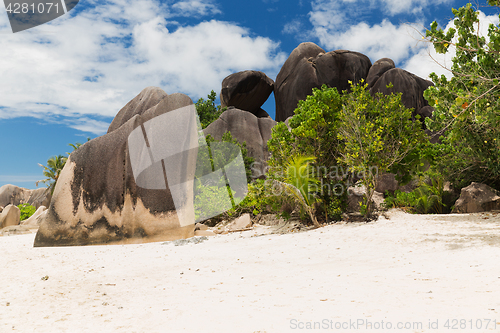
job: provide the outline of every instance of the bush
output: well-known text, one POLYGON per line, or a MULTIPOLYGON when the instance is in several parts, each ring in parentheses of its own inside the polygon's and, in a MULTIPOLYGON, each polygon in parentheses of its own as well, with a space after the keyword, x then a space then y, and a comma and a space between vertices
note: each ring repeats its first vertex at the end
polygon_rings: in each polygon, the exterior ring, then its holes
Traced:
POLYGON ((372 197, 378 182, 378 173, 390 172, 398 175, 399 180, 407 181, 418 168, 421 157, 421 153, 428 141, 422 129, 419 121, 412 121, 412 110, 405 107, 401 100, 401 93, 386 95, 379 93, 372 97, 362 79, 359 85, 350 84, 352 93, 344 94, 342 109, 339 114, 338 129, 338 138, 344 143, 339 151, 338 162, 339 164, 348 166, 349 170, 357 173, 366 189, 365 200, 362 206, 366 217, 371 217, 372 209, 372 197))
POLYGON ((325 85, 320 89, 313 89, 312 94, 304 100, 299 102, 294 115, 289 121, 290 131, 284 123, 279 123, 272 129, 272 138, 267 142, 271 157, 268 162, 269 168, 269 177, 279 181, 285 181, 285 172, 289 159, 293 156, 311 156, 316 159, 311 165, 314 171, 314 176, 318 183, 318 190, 315 194, 318 199, 318 208, 315 213, 322 215, 325 220, 340 220, 342 211, 347 207, 347 174, 345 169, 337 163, 338 152, 342 142, 337 138, 339 114, 342 107, 342 97, 335 88, 329 88, 325 85))
POLYGON ((20 220, 23 221, 27 219, 33 215, 36 211, 36 207, 26 203, 22 204, 20 204, 17 206, 20 210, 20 220))
MULTIPOLYGON (((500 118, 498 111, 500 107, 500 91, 499 87, 500 67, 498 56, 500 49, 500 28, 494 24, 489 24, 487 36, 482 36, 480 32, 479 12, 470 3, 460 8, 451 10, 455 16, 454 27, 444 31, 438 28, 437 22, 433 22, 426 35, 438 53, 445 53, 454 48, 456 52, 450 70, 454 75, 449 80, 444 76, 438 77, 434 72, 430 76, 435 85, 427 89, 423 95, 434 109, 433 118, 426 118, 426 125, 430 130, 443 132, 442 143, 438 147, 437 167, 455 187, 460 188, 469 185, 472 181, 485 183, 494 188, 500 189, 500 129, 498 125, 500 118)), ((490 6, 500 7, 499 0, 487 0, 490 6)))
POLYGON ((426 214, 432 213, 437 214, 448 213, 450 210, 446 202, 450 194, 444 191, 443 177, 438 176, 433 179, 427 179, 421 178, 419 187, 408 193, 403 192, 399 190, 395 191, 392 197, 388 192, 384 203, 387 208, 401 208, 406 211, 411 213, 426 214))

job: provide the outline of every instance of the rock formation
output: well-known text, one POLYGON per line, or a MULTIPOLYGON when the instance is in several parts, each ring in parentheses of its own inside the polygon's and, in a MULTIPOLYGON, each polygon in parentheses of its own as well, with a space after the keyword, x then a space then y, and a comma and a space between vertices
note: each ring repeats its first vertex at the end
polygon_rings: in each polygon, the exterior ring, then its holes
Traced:
POLYGON ((61 173, 53 194, 53 198, 36 235, 34 246, 55 246, 157 241, 192 237, 194 233, 194 211, 192 207, 193 186, 182 182, 181 178, 193 175, 196 164, 197 149, 184 150, 170 159, 161 154, 174 154, 182 147, 197 147, 198 139, 195 116, 193 103, 188 96, 181 94, 168 95, 158 88, 150 87, 145 89, 121 110, 111 124, 107 134, 87 142, 72 153, 61 173), (171 174, 180 175, 171 179, 171 174))
MULTIPOLYGON (((424 91, 430 86, 434 86, 432 82, 421 78, 409 72, 399 68, 393 68, 387 70, 374 82, 370 90, 372 94, 379 92, 386 94, 395 93, 402 93, 402 103, 408 108, 414 108, 413 116, 417 115, 417 114, 421 116, 421 121, 423 121, 425 117, 432 116, 432 109, 428 104, 423 95, 424 91), (393 88, 388 88, 387 86, 392 82, 393 88)), ((376 78, 375 74, 372 78, 376 78)))
POLYGON ((4 207, 10 204, 17 206, 22 203, 27 203, 38 208, 43 205, 43 206, 47 206, 50 204, 51 196, 46 188, 42 188, 34 190, 31 190, 8 184, 0 187, 0 206, 4 207))
POLYGON ((20 210, 17 206, 10 204, 3 209, 2 213, 0 213, 0 229, 6 227, 11 226, 15 226, 20 224, 20 210))
POLYGON ((269 153, 267 147, 267 142, 271 137, 271 129, 275 126, 276 122, 270 118, 258 118, 251 113, 241 110, 232 108, 222 113, 220 117, 207 127, 204 131, 205 135, 211 135, 217 140, 221 140, 223 133, 230 132, 233 137, 241 143, 246 142, 246 146, 248 151, 248 156, 253 157, 255 161, 253 168, 253 177, 260 177, 264 175, 266 163, 269 157, 269 153))
POLYGON ((474 213, 495 210, 500 210, 500 193, 487 185, 480 183, 472 182, 471 185, 461 189, 461 193, 459 199, 455 202, 455 207, 452 211, 452 213, 474 213))
POLYGON ((248 111, 259 117, 268 117, 269 115, 263 110, 261 108, 273 91, 274 87, 274 81, 270 79, 264 72, 248 70, 232 74, 225 78, 222 83, 222 87, 220 95, 221 105, 223 107, 228 107, 232 106, 238 109, 248 111))
POLYGON ((356 83, 362 79, 366 79, 371 65, 370 59, 361 53, 343 50, 332 51, 327 53, 315 43, 301 43, 290 55, 277 76, 275 84, 276 116, 276 121, 283 121, 288 117, 293 115, 299 101, 306 99, 307 95, 312 94, 312 88, 320 88, 324 83, 330 87, 335 87, 340 91, 349 89, 349 81, 356 83))

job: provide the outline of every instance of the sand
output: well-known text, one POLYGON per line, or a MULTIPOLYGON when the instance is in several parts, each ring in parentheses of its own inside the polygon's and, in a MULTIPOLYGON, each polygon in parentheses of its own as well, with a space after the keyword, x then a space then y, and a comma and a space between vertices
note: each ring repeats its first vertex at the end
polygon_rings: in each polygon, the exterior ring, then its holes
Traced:
POLYGON ((163 242, 131 245, 43 248, 32 248, 34 234, 0 237, 0 332, 290 332, 500 332, 500 214, 490 213, 455 215, 411 215, 393 209, 383 218, 371 223, 339 223, 300 233, 261 235, 266 229, 262 227, 249 231, 216 236, 199 243, 180 246, 163 242))

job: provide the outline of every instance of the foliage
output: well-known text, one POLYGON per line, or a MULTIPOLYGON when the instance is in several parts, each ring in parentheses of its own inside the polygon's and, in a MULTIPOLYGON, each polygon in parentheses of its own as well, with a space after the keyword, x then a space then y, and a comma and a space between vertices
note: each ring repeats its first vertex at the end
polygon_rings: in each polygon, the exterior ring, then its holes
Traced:
POLYGON ((379 172, 389 172, 397 174, 404 178, 408 178, 418 165, 420 158, 420 153, 427 140, 423 131, 418 121, 412 121, 412 111, 404 106, 401 101, 401 94, 394 94, 386 95, 379 93, 372 97, 367 89, 367 85, 363 81, 358 85, 351 84, 351 93, 344 95, 342 110, 339 114, 338 137, 343 143, 343 148, 339 151, 338 164, 348 165, 350 170, 357 173, 366 189, 364 207, 365 216, 370 217, 373 210, 372 203, 372 198, 377 182, 379 172))
MULTIPOLYGON (((478 13, 470 4, 452 11, 455 17, 454 27, 444 32, 434 21, 431 25, 431 29, 426 31, 426 35, 438 53, 446 53, 453 49, 456 53, 450 69, 453 76, 450 80, 444 76, 438 77, 434 72, 430 76, 435 85, 426 90, 424 94, 430 105, 434 108, 433 119, 427 118, 425 123, 429 129, 443 132, 442 143, 437 149, 440 157, 437 161, 437 168, 457 187, 467 186, 473 181, 485 183, 500 190, 500 115, 498 111, 500 107, 500 29, 497 25, 489 24, 487 36, 482 36, 478 33, 480 24, 478 13)), ((500 7, 499 0, 488 0, 490 6, 500 7)))
POLYGON ((207 100, 200 98, 195 104, 196 109, 199 117, 202 128, 203 129, 205 128, 219 117, 225 109, 219 105, 215 106, 216 94, 212 89, 210 94, 207 96, 207 100))
MULTIPOLYGON (((240 148, 245 168, 248 183, 250 182, 252 177, 252 164, 254 163, 255 159, 249 156, 248 155, 248 150, 246 147, 246 142, 241 143, 237 140, 233 138, 232 133, 228 131, 222 135, 221 142, 232 143, 240 148)), ((211 135, 207 135, 205 139, 208 145, 216 141, 211 135)), ((217 163, 219 165, 226 163, 230 159, 236 156, 225 156, 224 159, 217 163)), ((211 156, 210 159, 213 166, 214 160, 214 156, 211 156)), ((223 158, 219 155, 219 159, 223 158)))
POLYGON ((314 172, 309 164, 315 161, 316 157, 297 155, 295 155, 290 157, 286 164, 284 182, 276 181, 285 191, 285 192, 293 197, 307 213, 316 227, 320 227, 315 215, 315 204, 317 200, 316 194, 318 181, 314 176, 314 172))
POLYGON ((27 219, 33 215, 36 211, 36 207, 33 206, 27 203, 22 203, 17 206, 20 210, 20 220, 23 221, 27 219))
MULTIPOLYGON (((221 174, 221 179, 208 178, 203 181, 201 177, 205 175, 211 174, 215 171, 219 170, 237 157, 240 151, 243 162, 241 166, 245 168, 246 176, 246 183, 250 182, 252 174, 251 169, 254 159, 248 156, 246 147, 246 143, 240 144, 237 140, 233 138, 230 132, 224 133, 220 142, 216 140, 210 135, 205 138, 208 149, 198 149, 197 165, 194 186, 194 192, 196 197, 195 214, 197 219, 202 215, 206 215, 211 216, 215 214, 221 216, 234 213, 239 202, 234 200, 237 194, 239 198, 243 197, 240 192, 235 192, 228 186, 219 184, 226 184, 226 173, 221 174), (229 206, 227 201, 228 193, 232 203, 229 206), (230 211, 220 214, 216 214, 225 209, 230 211), (230 143, 233 145, 218 144, 220 143, 230 143)), ((243 187, 242 189, 235 189, 238 191, 244 191, 243 187)))
POLYGON ((67 159, 64 155, 58 155, 52 157, 48 159, 46 166, 40 164, 38 165, 44 168, 43 175, 48 178, 35 182, 37 187, 39 183, 43 183, 47 184, 48 189, 52 195, 55 188, 56 183, 65 164, 67 159))
MULTIPOLYGON (((44 169, 43 175, 48 178, 35 182, 36 187, 41 183, 47 184, 48 189, 52 195, 57 181, 57 180, 68 158, 63 155, 58 155, 52 157, 48 159, 46 167, 39 163, 37 164, 44 169)), ((79 148, 83 144, 79 143, 73 144, 70 143, 69 146, 73 147, 74 151, 79 148)), ((90 141, 90 138, 87 138, 87 141, 90 141)), ((65 153, 69 156, 71 153, 65 153)))
POLYGON ((336 134, 338 129, 338 116, 342 106, 342 97, 335 88, 329 88, 325 85, 320 89, 313 89, 312 95, 307 96, 306 100, 300 101, 293 117, 289 119, 290 132, 284 123, 279 123, 272 129, 272 138, 267 142, 271 157, 269 161, 269 176, 278 181, 284 181, 286 166, 290 157, 298 155, 315 157, 315 161, 311 165, 315 171, 314 177, 318 180, 319 190, 317 194, 319 201, 319 213, 323 214, 326 220, 329 218, 340 219, 341 213, 345 208, 347 203, 347 194, 346 187, 347 174, 341 166, 337 165, 338 148, 342 145, 336 134))

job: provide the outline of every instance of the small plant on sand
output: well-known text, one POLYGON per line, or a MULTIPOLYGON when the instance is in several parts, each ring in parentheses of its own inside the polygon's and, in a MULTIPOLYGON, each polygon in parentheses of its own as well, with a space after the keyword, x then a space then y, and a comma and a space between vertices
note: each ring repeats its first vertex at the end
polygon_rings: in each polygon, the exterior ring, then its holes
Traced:
POLYGON ((291 156, 285 165, 285 172, 283 181, 275 180, 285 191, 285 193, 291 196, 295 201, 299 203, 301 207, 309 216, 315 227, 321 227, 315 215, 315 205, 317 201, 316 193, 318 181, 317 179, 313 177, 313 171, 310 164, 315 161, 315 157, 298 155, 291 156))

